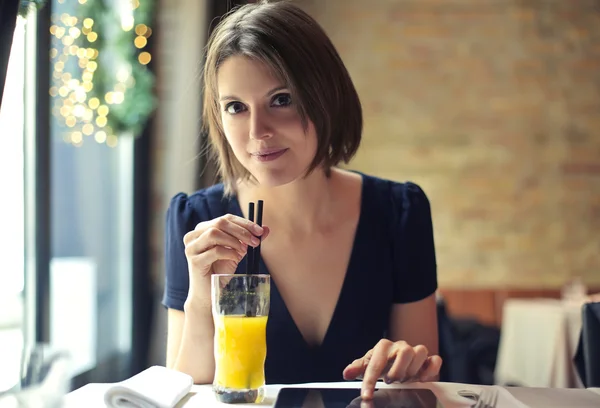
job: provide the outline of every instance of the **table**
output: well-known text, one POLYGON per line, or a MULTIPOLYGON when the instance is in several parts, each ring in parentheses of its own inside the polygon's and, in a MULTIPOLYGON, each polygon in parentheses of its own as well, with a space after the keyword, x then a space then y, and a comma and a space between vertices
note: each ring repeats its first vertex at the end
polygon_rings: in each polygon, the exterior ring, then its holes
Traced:
POLYGON ((581 311, 582 303, 555 299, 509 299, 504 302, 500 342, 495 372, 495 382, 499 385, 513 384, 528 387, 584 388, 573 363, 582 324, 581 311))
MULTIPOLYGON (((594 389, 552 389, 509 387, 494 386, 500 390, 497 408, 535 408, 539 407, 554 408, 562 407, 583 408, 600 407, 600 388, 594 389)), ((445 408, 466 408, 472 405, 470 401, 456 394, 460 390, 467 390, 479 393, 483 388, 490 388, 490 386, 481 386, 468 384, 436 382, 433 383, 393 384, 378 383, 377 388, 427 388, 434 392, 445 408)), ((178 404, 176 408, 213 408, 270 407, 274 402, 278 392, 284 386, 280 385, 266 385, 266 397, 264 402, 260 404, 244 404, 228 405, 217 402, 214 397, 210 385, 194 385, 190 393, 178 404)), ((64 408, 105 408, 103 401, 103 395, 111 384, 89 384, 66 395, 64 408)), ((339 383, 319 383, 287 385, 292 387, 333 388, 360 388, 360 382, 341 382, 339 383)))

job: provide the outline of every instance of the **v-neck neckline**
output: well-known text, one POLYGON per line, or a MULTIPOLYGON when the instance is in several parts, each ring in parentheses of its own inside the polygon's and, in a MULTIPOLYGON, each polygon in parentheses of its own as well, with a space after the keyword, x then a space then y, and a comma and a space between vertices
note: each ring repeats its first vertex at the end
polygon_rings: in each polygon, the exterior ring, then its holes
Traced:
MULTIPOLYGON (((303 345, 310 351, 318 351, 324 348, 332 334, 334 326, 339 318, 338 316, 343 307, 343 303, 347 296, 349 283, 352 279, 351 274, 354 273, 354 265, 356 261, 357 252, 356 248, 359 247, 359 240, 363 235, 366 212, 367 183, 369 178, 364 174, 360 172, 353 172, 361 176, 361 191, 359 215, 347 267, 339 294, 331 317, 323 339, 320 344, 311 345, 307 341, 292 316, 287 305, 278 290, 275 281, 271 278, 271 307, 278 302, 273 302, 273 296, 277 297, 283 307, 281 311, 297 336, 303 345)), ((233 195, 230 200, 230 209, 233 214, 242 217, 244 217, 237 195, 233 195)), ((259 261, 259 273, 271 275, 268 268, 261 257, 259 261)), ((238 271, 245 270, 240 268, 243 263, 238 264, 238 271)), ((248 260, 245 256, 244 263, 248 260)))

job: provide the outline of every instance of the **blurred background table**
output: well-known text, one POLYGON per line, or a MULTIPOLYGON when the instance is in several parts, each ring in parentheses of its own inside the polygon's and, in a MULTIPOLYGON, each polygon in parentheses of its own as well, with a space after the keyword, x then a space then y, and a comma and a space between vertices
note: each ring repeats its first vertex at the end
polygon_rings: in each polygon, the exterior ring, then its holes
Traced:
POLYGON ((509 384, 531 387, 573 388, 583 387, 572 360, 577 348, 582 323, 581 314, 582 302, 541 298, 539 299, 508 299, 504 302, 501 331, 501 337, 495 374, 495 383, 504 385, 509 384))

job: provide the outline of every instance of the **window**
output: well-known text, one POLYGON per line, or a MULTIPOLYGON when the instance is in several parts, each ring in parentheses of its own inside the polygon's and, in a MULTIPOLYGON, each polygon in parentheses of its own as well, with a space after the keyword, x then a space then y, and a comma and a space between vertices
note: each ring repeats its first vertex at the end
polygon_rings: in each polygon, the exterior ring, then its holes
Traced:
MULTIPOLYGON (((115 135, 106 126, 107 111, 115 109, 102 94, 92 95, 98 84, 93 82, 101 64, 111 64, 104 74, 117 70, 117 64, 109 57, 100 55, 96 46, 101 40, 106 41, 98 31, 104 15, 96 15, 98 8, 79 3, 53 0, 50 21, 50 113, 50 269, 50 342, 55 347, 70 350, 74 361, 74 376, 94 370, 98 367, 125 362, 131 354, 132 319, 133 179, 134 151, 132 137, 123 134, 115 135)), ((118 375, 112 372, 104 381, 109 381, 118 375)), ((129 74, 125 69, 122 80, 126 80, 129 74)), ((99 381, 99 376, 92 376, 90 380, 99 381)))
MULTIPOLYGON (((90 31, 90 22, 105 23, 110 9, 98 9, 98 2, 51 0, 36 13, 32 11, 26 19, 19 18, 13 41, 0 116, 0 182, 2 188, 0 207, 0 332, 0 393, 18 384, 22 346, 39 342, 48 343, 53 348, 69 351, 73 359, 72 371, 74 389, 88 382, 110 382, 122 380, 145 366, 146 327, 134 331, 134 316, 145 316, 148 268, 143 267, 149 240, 144 228, 147 223, 144 210, 149 206, 143 188, 149 183, 147 139, 113 131, 99 117, 115 107, 103 92, 95 102, 87 93, 93 85, 86 80, 98 65, 98 50, 86 43, 79 47, 76 38, 90 31), (134 284, 134 271, 138 271, 138 283, 134 284), (136 202, 142 210, 134 212, 136 202), (133 349, 134 338, 140 343, 133 349)), ((152 87, 151 75, 136 66, 135 78, 113 59, 103 57, 104 72, 117 73, 120 87, 135 90, 129 103, 136 106, 134 123, 143 131, 146 117, 137 109, 150 108, 153 102, 139 89, 152 87)), ((118 0, 118 7, 126 23, 142 22, 150 14, 147 3, 118 0), (146 7, 137 14, 133 11, 141 4, 146 7)), ((139 64, 148 64, 151 56, 146 45, 133 35, 130 46, 139 64)), ((105 28, 105 33, 121 29, 139 36, 151 36, 151 28, 141 23, 126 29, 118 26, 105 28)), ((119 88, 112 94, 115 105, 127 94, 119 88)))
POLYGON ((24 260, 24 156, 23 152, 24 134, 24 118, 25 106, 24 102, 26 21, 19 16, 14 34, 3 97, 4 102, 0 109, 0 184, 2 188, 2 199, 0 203, 0 243, 0 320, 0 362, 0 392, 11 388, 18 380, 20 356, 15 350, 21 350, 23 342, 25 269, 24 260))

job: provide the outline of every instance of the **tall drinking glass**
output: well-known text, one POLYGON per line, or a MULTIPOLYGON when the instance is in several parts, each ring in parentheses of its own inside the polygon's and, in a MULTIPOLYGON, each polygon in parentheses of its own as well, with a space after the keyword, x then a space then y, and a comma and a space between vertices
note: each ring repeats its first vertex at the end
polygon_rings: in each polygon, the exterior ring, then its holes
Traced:
POLYGON ((270 275, 261 275, 229 274, 231 275, 212 275, 211 287, 212 311, 215 330, 214 346, 215 362, 215 373, 213 389, 218 400, 225 403, 257 403, 263 401, 265 380, 264 367, 266 356, 266 328, 270 304, 270 275))

